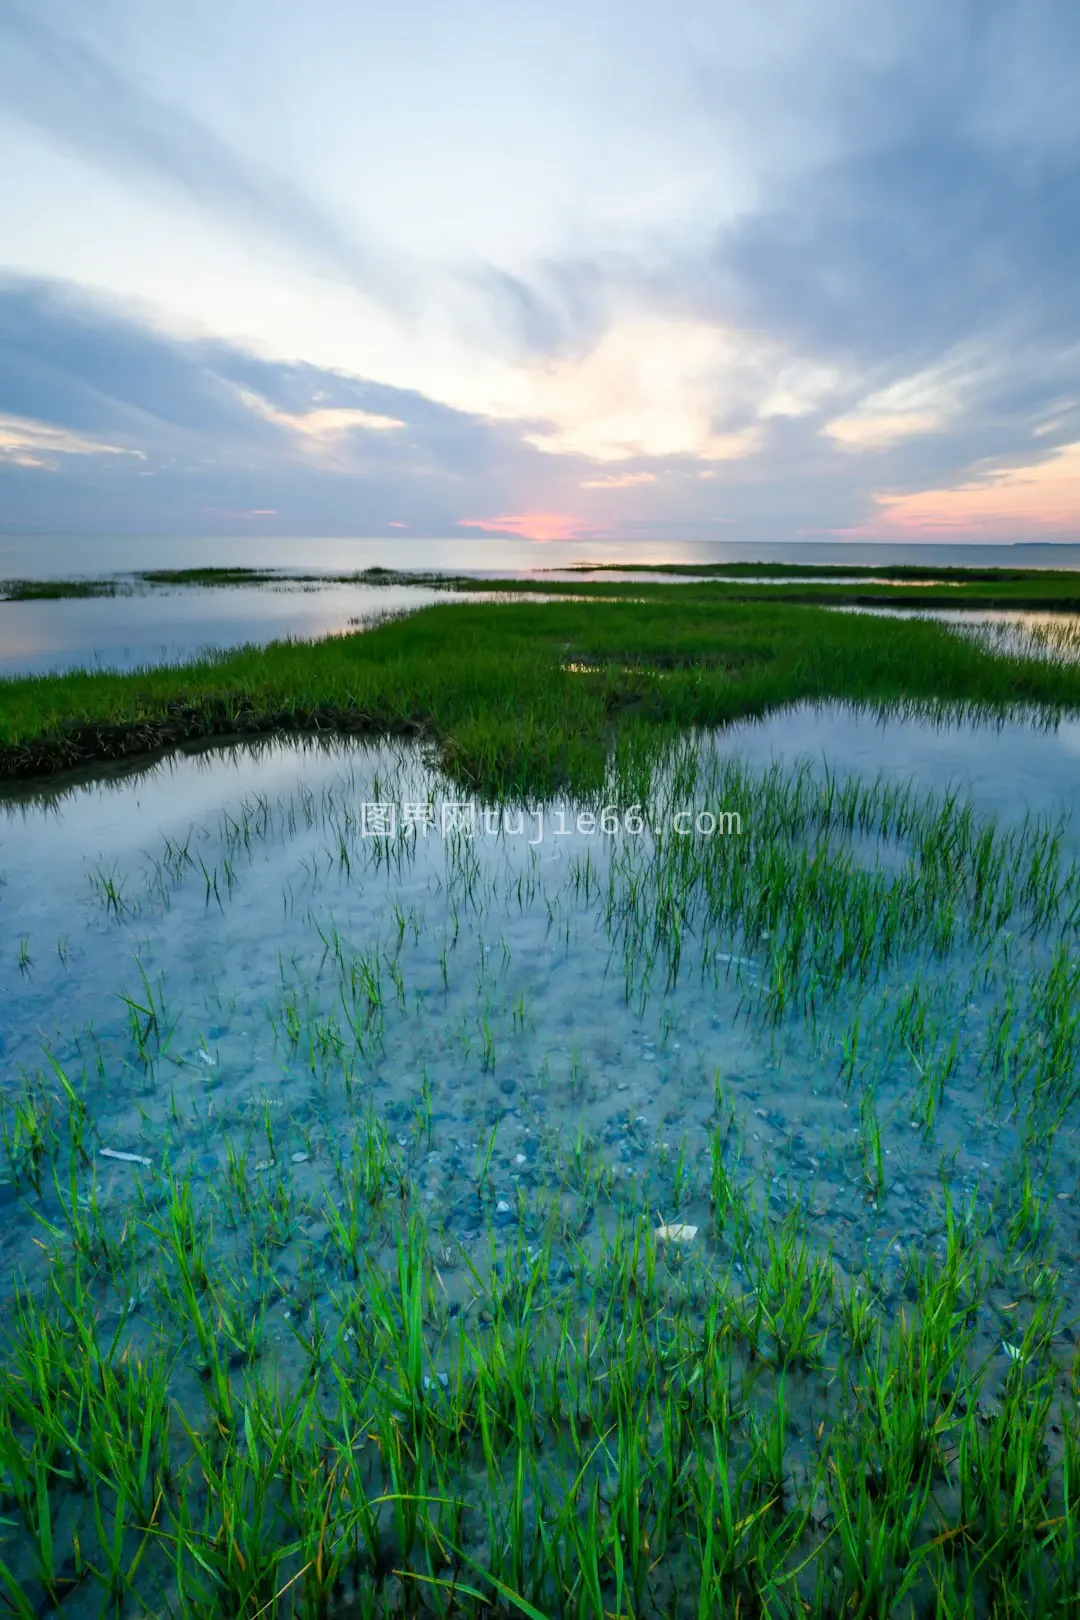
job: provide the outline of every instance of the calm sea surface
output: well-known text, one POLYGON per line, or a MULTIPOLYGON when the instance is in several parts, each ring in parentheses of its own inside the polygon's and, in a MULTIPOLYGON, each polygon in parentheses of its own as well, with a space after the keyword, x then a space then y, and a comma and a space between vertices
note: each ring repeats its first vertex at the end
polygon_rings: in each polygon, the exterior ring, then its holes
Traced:
POLYGON ((979 545, 811 543, 760 546, 748 542, 616 541, 541 542, 515 538, 469 539, 405 539, 398 537, 372 539, 233 536, 229 537, 112 537, 11 535, 0 538, 0 577, 42 578, 108 574, 139 569, 208 566, 249 566, 341 571, 373 567, 464 572, 495 576, 569 567, 581 563, 714 563, 749 561, 819 564, 1047 567, 1080 569, 1080 545, 979 545))

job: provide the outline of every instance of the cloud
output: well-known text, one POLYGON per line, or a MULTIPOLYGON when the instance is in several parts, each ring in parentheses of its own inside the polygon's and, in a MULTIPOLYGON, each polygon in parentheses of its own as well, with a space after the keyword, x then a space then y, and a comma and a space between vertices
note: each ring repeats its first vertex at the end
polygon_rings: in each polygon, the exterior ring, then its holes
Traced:
POLYGON ((351 463, 349 436, 354 433, 387 433, 403 429, 406 425, 403 419, 351 407, 319 405, 309 411, 293 412, 278 409, 261 397, 241 388, 238 393, 244 405, 258 416, 291 435, 303 454, 328 468, 348 469, 351 463))
POLYGON ((1033 437, 1039 438, 1067 432, 1076 416, 1080 413, 1080 402, 1076 401, 1056 402, 1050 407, 1054 413, 1047 419, 1040 422, 1032 429, 1033 437), (1056 414, 1060 410, 1061 414, 1056 414))
POLYGON ((0 460, 26 467, 56 468, 55 456, 127 455, 146 460, 142 452, 69 431, 64 428, 15 416, 0 414, 0 460))
POLYGON ((966 403, 991 382, 1000 368, 1000 360, 994 361, 967 344, 934 365, 867 395, 852 410, 826 423, 822 431, 843 447, 853 450, 876 450, 913 436, 931 434, 948 426, 962 416, 966 403))
POLYGON ((620 319, 606 340, 554 360, 528 361, 518 414, 458 411, 423 394, 332 368, 270 358, 224 340, 182 339, 127 316, 113 303, 66 285, 10 277, 0 283, 0 502, 7 524, 70 533, 103 527, 119 533, 215 533, 227 525, 276 533, 444 535, 471 531, 545 539, 679 536, 780 542, 810 531, 856 536, 1080 537, 1073 445, 1080 442, 1077 352, 1020 338, 1006 347, 956 346, 932 364, 857 368, 843 357, 827 368, 747 329, 688 321, 620 319), (933 414, 934 428, 916 432, 910 416, 933 414))
POLYGON ((881 513, 879 533, 914 531, 927 536, 961 533, 967 538, 995 540, 1016 538, 1018 533, 1053 537, 1075 534, 1080 524, 1080 441, 1062 447, 1045 461, 1019 466, 985 468, 979 476, 954 488, 924 490, 907 494, 884 494, 876 497, 881 513))
POLYGON ((721 460, 754 454, 762 439, 757 426, 749 423, 724 432, 717 423, 748 411, 754 391, 744 375, 748 365, 740 336, 715 325, 666 317, 629 319, 612 326, 596 344, 583 353, 535 364, 524 371, 519 413, 542 417, 549 426, 526 434, 526 441, 545 453, 579 455, 604 463, 647 457, 693 456, 721 460))
POLYGON ((462 266, 457 274, 459 296, 473 294, 479 297, 478 337, 488 345, 493 341, 493 328, 508 341, 512 353, 525 355, 552 354, 597 342, 611 318, 610 289, 612 266, 583 259, 546 262, 536 267, 529 279, 490 263, 462 266))
POLYGON ((885 362, 906 370, 994 330, 1013 328, 1029 337, 1080 333, 1074 266, 1080 256, 1080 172, 1076 144, 1010 151, 992 150, 964 130, 960 110, 939 108, 927 124, 913 89, 910 127, 883 143, 853 132, 851 149, 777 192, 769 202, 718 236, 699 296, 805 350, 848 357, 861 367, 885 362))
POLYGON ((303 413, 294 413, 278 410, 266 401, 245 391, 240 391, 243 402, 266 420, 297 434, 302 439, 313 439, 317 441, 334 438, 354 430, 373 432, 393 431, 405 427, 405 422, 399 419, 358 409, 339 407, 322 407, 303 413))
POLYGON ((250 161, 185 108, 157 97, 86 40, 52 26, 41 7, 8 0, 0 10, 0 81, 5 109, 86 157, 95 158, 109 168, 167 184, 232 227, 241 226, 275 242, 277 246, 345 276, 359 288, 401 308, 409 283, 408 267, 396 256, 392 261, 316 205, 305 191, 266 165, 250 161))
MULTIPOLYGON (((80 458, 81 472, 69 464, 44 482, 39 468, 0 464, 0 503, 17 524, 70 532, 101 525, 119 532, 219 532, 223 524, 278 533, 387 533, 392 526, 416 535, 444 535, 465 529, 552 538, 606 525, 606 513, 575 516, 582 478, 581 459, 542 453, 523 440, 526 424, 456 411, 421 394, 324 368, 272 361, 225 342, 177 338, 125 317, 112 305, 67 287, 0 278, 0 413, 44 424, 61 440, 113 446, 132 454, 80 458), (121 469, 128 463, 153 475, 142 481, 121 469)), ((602 507, 606 491, 588 492, 602 507)))
POLYGON ((932 433, 940 426, 940 418, 930 412, 906 412, 896 411, 876 416, 864 409, 845 417, 839 418, 826 425, 823 431, 845 448, 855 450, 879 450, 909 437, 932 433))
MULTIPOLYGON (((15 414, 64 426, 76 432, 108 435, 113 443, 134 443, 141 448, 168 438, 170 448, 215 434, 225 443, 239 435, 269 444, 277 437, 267 423, 257 427, 238 395, 254 379, 273 378, 275 367, 265 368, 233 346, 178 340, 130 316, 119 304, 68 284, 0 274, 0 408, 15 414)), ((305 403, 288 368, 275 368, 285 374, 285 409, 302 409, 305 403)))
POLYGON ((819 361, 805 360, 780 365, 768 391, 758 405, 757 414, 762 421, 777 418, 800 418, 813 414, 820 405, 843 386, 843 371, 835 364, 826 364, 819 361))
POLYGON ((800 531, 1079 537, 1066 448, 1080 441, 1080 10, 1061 1, 781 0, 782 25, 731 0, 574 9, 568 0, 477 1, 453 18, 425 1, 416 17, 328 0, 316 26, 283 0, 189 0, 186 6, 0 0, 0 90, 11 182, 0 224, 0 254, 41 274, 0 282, 0 409, 39 441, 8 443, 0 467, 5 518, 69 526, 201 527, 242 512, 287 530, 408 527, 409 535, 488 525, 663 535, 736 529, 749 540, 790 540, 800 531), (93 299, 56 279, 76 264, 115 296, 93 299), (66 453, 39 440, 48 431, 112 451, 66 453), (214 336, 180 341, 178 323, 214 336))
POLYGON ((0 281, 0 406, 8 455, 0 464, 0 495, 5 515, 19 523, 71 532, 95 524, 130 532, 168 530, 213 531, 226 515, 260 513, 259 521, 288 532, 384 532, 389 522, 408 523, 411 533, 446 533, 463 510, 508 510, 544 457, 522 444, 518 429, 453 410, 416 393, 318 367, 275 362, 222 342, 179 339, 126 318, 111 305, 72 289, 8 278, 0 281), (57 465, 46 481, 38 464, 47 453, 57 465), (59 454, 78 447, 126 454, 59 454), (129 467, 154 474, 142 481, 129 467))
POLYGON ((619 475, 608 475, 583 481, 581 488, 586 489, 620 489, 655 483, 656 474, 644 471, 619 475))

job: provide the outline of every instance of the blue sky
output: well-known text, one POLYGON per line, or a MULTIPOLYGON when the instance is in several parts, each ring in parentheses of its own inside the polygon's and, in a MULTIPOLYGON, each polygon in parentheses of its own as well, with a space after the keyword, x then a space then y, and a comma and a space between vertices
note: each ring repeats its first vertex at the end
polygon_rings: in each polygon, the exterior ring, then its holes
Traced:
POLYGON ((409 535, 523 534, 543 538, 1080 540, 1080 7, 1072 0, 776 0, 767 8, 731 3, 405 3, 125 0, 0 0, 0 526, 11 531, 409 535))

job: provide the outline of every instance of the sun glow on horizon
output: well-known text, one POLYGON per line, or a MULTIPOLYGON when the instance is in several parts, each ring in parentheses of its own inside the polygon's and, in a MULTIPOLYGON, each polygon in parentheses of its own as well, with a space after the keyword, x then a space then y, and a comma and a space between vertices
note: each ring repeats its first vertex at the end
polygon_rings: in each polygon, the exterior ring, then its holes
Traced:
POLYGON ((479 529, 487 533, 516 535, 522 538, 541 542, 573 540, 588 532, 581 520, 565 514, 536 512, 523 514, 506 514, 485 518, 465 518, 457 521, 457 527, 479 529))

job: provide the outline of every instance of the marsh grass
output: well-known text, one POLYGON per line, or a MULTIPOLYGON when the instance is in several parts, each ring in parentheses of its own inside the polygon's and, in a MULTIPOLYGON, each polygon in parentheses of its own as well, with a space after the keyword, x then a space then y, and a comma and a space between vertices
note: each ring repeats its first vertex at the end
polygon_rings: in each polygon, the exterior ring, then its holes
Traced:
MULTIPOLYGON (((677 583, 683 596, 706 593, 715 599, 915 605, 1056 608, 1067 611, 1080 609, 1080 592, 1075 571, 997 567, 987 568, 772 564, 621 564, 564 569, 575 577, 572 583, 551 578, 547 570, 522 578, 483 579, 483 589, 493 595, 509 594, 670 597, 677 583), (667 575, 667 581, 639 579, 630 584, 605 577, 615 573, 667 575)), ((171 590, 243 587, 323 589, 333 585, 416 586, 453 591, 474 591, 481 582, 476 576, 372 567, 358 571, 312 573, 283 567, 211 566, 175 569, 154 569, 102 578, 0 581, 0 600, 57 599, 171 590)))
POLYGON ((452 779, 497 801, 513 803, 563 790, 591 798, 602 780, 615 739, 648 748, 658 733, 693 726, 715 726, 805 699, 923 705, 929 712, 959 703, 1002 715, 1041 703, 1051 713, 1080 706, 1080 669, 1063 659, 999 656, 928 621, 872 619, 780 604, 761 606, 661 587, 648 600, 454 603, 414 613, 359 636, 243 649, 173 668, 11 679, 0 682, 0 775, 25 778, 95 760, 120 758, 206 737, 298 729, 406 732, 431 739, 452 779))
POLYGON ((117 579, 49 579, 39 580, 17 579, 0 580, 0 602, 16 603, 25 601, 104 597, 131 593, 133 588, 130 582, 117 579))

